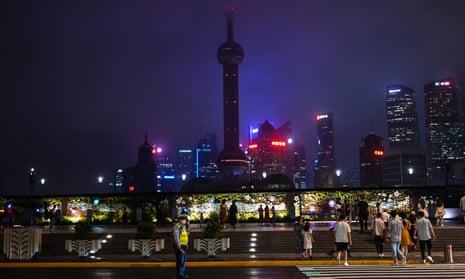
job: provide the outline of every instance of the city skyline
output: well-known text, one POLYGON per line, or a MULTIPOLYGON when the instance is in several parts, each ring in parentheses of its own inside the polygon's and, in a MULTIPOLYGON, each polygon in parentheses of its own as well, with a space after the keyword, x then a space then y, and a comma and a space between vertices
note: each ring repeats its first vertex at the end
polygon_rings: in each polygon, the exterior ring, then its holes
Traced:
POLYGON ((115 169, 136 163, 138 149, 147 130, 149 141, 173 151, 182 147, 194 147, 198 140, 208 134, 215 134, 222 143, 222 70, 216 58, 216 49, 225 39, 225 10, 229 2, 235 6, 234 37, 244 47, 245 55, 240 71, 239 91, 240 105, 240 142, 247 145, 248 125, 268 119, 272 124, 293 121, 293 134, 307 149, 307 169, 316 156, 314 115, 324 110, 334 113, 335 159, 343 170, 358 164, 358 149, 371 129, 387 138, 385 89, 388 84, 402 84, 411 88, 417 93, 421 143, 424 149, 423 85, 450 76, 463 86, 465 78, 465 24, 462 18, 465 3, 461 1, 440 2, 436 1, 352 1, 299 1, 292 5, 277 1, 211 1, 185 3, 181 1, 162 1, 155 3, 130 3, 125 1, 64 3, 58 2, 20 4, 11 0, 2 4, 7 24, 2 28, 7 37, 3 48, 5 64, 1 88, 5 99, 0 106, 4 135, 1 142, 3 159, 0 168, 0 194, 29 194, 28 171, 33 167, 50 182, 34 191, 39 194, 58 194, 90 192, 97 187, 96 179, 100 175, 110 178, 115 169))

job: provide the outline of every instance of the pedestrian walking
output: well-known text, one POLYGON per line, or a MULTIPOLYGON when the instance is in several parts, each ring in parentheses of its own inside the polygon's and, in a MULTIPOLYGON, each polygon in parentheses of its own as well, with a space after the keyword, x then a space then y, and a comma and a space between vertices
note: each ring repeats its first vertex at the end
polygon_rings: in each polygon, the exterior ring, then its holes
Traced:
POLYGON ((407 259, 405 255, 402 252, 400 248, 401 241, 403 228, 403 224, 399 217, 397 219, 397 214, 394 210, 393 212, 392 210, 390 220, 388 224, 387 230, 389 233, 389 237, 392 251, 393 265, 396 266, 398 265, 398 259, 400 258, 402 261, 402 265, 406 265, 407 259))
POLYGON ((187 226, 187 217, 184 215, 180 215, 177 220, 173 226, 173 237, 175 249, 176 263, 176 274, 177 278, 188 278, 188 275, 186 275, 187 252, 189 240, 189 234, 187 226))
POLYGON ((366 199, 366 195, 363 195, 361 199, 357 204, 357 215, 359 219, 360 227, 360 233, 367 232, 368 232, 368 217, 369 213, 368 210, 369 206, 367 201, 366 199))
POLYGON ((377 215, 375 219, 373 229, 374 237, 374 241, 376 246, 376 250, 378 254, 379 258, 384 257, 384 251, 383 246, 385 234, 385 228, 386 230, 385 224, 382 218, 382 213, 377 213, 377 215))
POLYGON ((390 220, 390 214, 388 213, 388 209, 384 209, 382 212, 382 217, 383 221, 385 224, 385 226, 387 226, 390 220))
POLYGON ((340 263, 342 253, 344 257, 344 266, 350 266, 347 260, 348 256, 348 251, 349 247, 352 243, 351 229, 349 224, 345 220, 346 217, 342 213, 339 217, 334 227, 334 234, 336 245, 337 255, 336 260, 336 264, 340 264, 340 263))
POLYGON ((273 226, 276 224, 276 213, 274 205, 271 208, 271 222, 273 226))
POLYGON ((409 219, 407 218, 405 213, 401 213, 400 216, 402 220, 403 226, 403 228, 401 236, 401 241, 400 246, 401 244, 401 250, 404 256, 406 257, 408 256, 409 248, 410 247, 414 245, 410 235, 410 231, 413 226, 412 225, 409 219))
POLYGON ((414 250, 416 250, 417 238, 415 234, 415 225, 417 218, 416 212, 415 211, 411 211, 409 215, 408 220, 410 221, 411 225, 409 231, 410 237, 413 243, 412 248, 414 250))
POLYGON ((418 211, 418 218, 415 224, 416 234, 418 238, 420 244, 420 248, 421 256, 423 263, 429 262, 434 263, 432 256, 432 244, 436 239, 436 235, 433 227, 429 219, 426 218, 424 211, 418 211), (425 248, 427 248, 428 256, 425 257, 425 248))
POLYGON ((302 218, 299 216, 295 218, 295 221, 293 225, 293 230, 296 242, 296 252, 298 256, 300 256, 304 257, 303 250, 303 238, 302 231, 303 229, 302 218))
POLYGON ((461 217, 462 215, 461 223, 465 223, 465 192, 464 192, 460 200, 459 206, 461 210, 461 217))
POLYGON ((418 205, 417 208, 418 206, 418 211, 423 211, 424 213, 424 217, 428 219, 429 219, 429 212, 428 205, 427 205, 425 200, 422 197, 419 201, 418 205))
POLYGON ((226 202, 226 200, 223 200, 220 206, 220 222, 224 230, 225 228, 226 230, 228 216, 227 215, 228 208, 226 202))
POLYGON ((229 209, 229 222, 231 226, 232 226, 234 230, 237 223, 237 216, 238 210, 235 201, 232 201, 232 203, 229 209))
POLYGON ((260 203, 258 210, 259 217, 258 218, 258 225, 261 226, 263 225, 264 215, 263 217, 264 211, 263 207, 260 203))
POLYGON ((444 225, 444 219, 445 211, 443 202, 439 199, 437 199, 435 205, 435 211, 434 216, 436 220, 436 225, 439 226, 443 227, 444 225))
POLYGON ((266 205, 264 211, 264 221, 265 223, 269 223, 270 221, 270 210, 268 205, 266 205))
POLYGON ((304 252, 303 252, 305 260, 306 259, 312 259, 312 249, 314 240, 310 222, 308 221, 306 221, 303 227, 302 233, 303 237, 303 244, 304 252))

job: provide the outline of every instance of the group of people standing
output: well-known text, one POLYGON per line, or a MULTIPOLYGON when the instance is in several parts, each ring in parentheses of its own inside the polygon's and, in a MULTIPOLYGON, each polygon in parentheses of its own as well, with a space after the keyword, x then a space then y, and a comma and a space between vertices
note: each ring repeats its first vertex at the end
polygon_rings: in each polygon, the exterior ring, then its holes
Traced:
POLYGON ((270 223, 274 225, 276 222, 276 216, 275 207, 273 206, 270 208, 267 204, 263 209, 263 205, 261 204, 260 204, 257 211, 258 211, 258 224, 259 226, 263 226, 264 223, 270 223), (271 216, 270 214, 271 212, 271 216))
POLYGON ((235 201, 232 201, 231 206, 230 204, 229 210, 225 200, 222 200, 222 202, 220 206, 220 222, 224 230, 225 229, 227 228, 227 223, 228 223, 235 229, 236 224, 238 219, 237 220, 238 209, 235 201))

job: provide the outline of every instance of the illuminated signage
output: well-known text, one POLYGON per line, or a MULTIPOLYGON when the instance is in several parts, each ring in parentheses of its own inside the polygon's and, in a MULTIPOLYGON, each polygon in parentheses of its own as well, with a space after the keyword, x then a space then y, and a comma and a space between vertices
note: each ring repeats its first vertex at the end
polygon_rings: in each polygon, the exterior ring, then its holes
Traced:
POLYGON ((435 86, 450 86, 451 84, 451 82, 449 81, 442 81, 440 82, 435 82, 435 86))
POLYGON ((329 117, 328 114, 321 114, 316 116, 316 120, 319 120, 324 119, 329 117))
POLYGON ((286 146, 286 142, 284 141, 272 141, 271 144, 273 146, 285 147, 286 146))
POLYGON ((397 93, 401 92, 401 89, 391 89, 389 90, 388 91, 389 94, 397 93))

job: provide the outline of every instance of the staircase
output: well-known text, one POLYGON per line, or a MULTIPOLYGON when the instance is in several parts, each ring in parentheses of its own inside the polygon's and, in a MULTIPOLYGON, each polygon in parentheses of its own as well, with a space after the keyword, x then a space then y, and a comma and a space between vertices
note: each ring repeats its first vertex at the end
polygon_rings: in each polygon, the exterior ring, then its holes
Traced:
MULTIPOLYGON (((272 259, 274 254, 287 254, 294 257, 296 254, 294 234, 290 228, 277 230, 263 230, 259 228, 255 229, 250 227, 245 230, 236 229, 235 231, 229 230, 223 232, 223 237, 230 237, 230 249, 218 253, 227 255, 236 254, 269 254, 272 259)), ((104 259, 113 260, 129 261, 134 260, 140 260, 141 256, 139 252, 131 252, 128 248, 128 239, 134 238, 135 233, 128 232, 112 233, 112 238, 108 239, 108 242, 102 245, 102 249, 96 254, 104 259)), ((37 260, 51 260, 58 259, 58 261, 69 260, 75 260, 78 255, 67 252, 64 245, 66 239, 72 239, 72 233, 53 233, 44 232, 42 236, 42 250, 37 260)), ((453 251, 465 251, 465 227, 459 226, 454 227, 434 227, 437 235, 437 240, 433 245, 433 253, 443 253, 445 245, 453 245, 453 251)), ((314 257, 322 258, 330 256, 326 254, 332 249, 333 243, 333 238, 331 233, 327 229, 319 228, 313 231, 315 242, 313 246, 314 257)), ((376 251, 374 242, 370 238, 369 234, 365 233, 359 234, 357 228, 352 234, 353 244, 351 247, 351 252, 358 253, 363 253, 369 257, 376 257, 376 251)), ((165 249, 159 252, 153 253, 154 257, 174 260, 171 236, 170 231, 165 231, 161 233, 165 241, 165 249)), ((190 234, 190 239, 201 238, 202 232, 195 231, 190 234)), ((192 255, 200 255, 205 253, 190 249, 189 253, 192 255)), ((391 253, 390 246, 387 242, 385 245, 385 254, 391 253)), ((100 234, 100 238, 104 238, 106 234, 100 234)), ((3 240, 0 245, 3 249, 3 240)))

